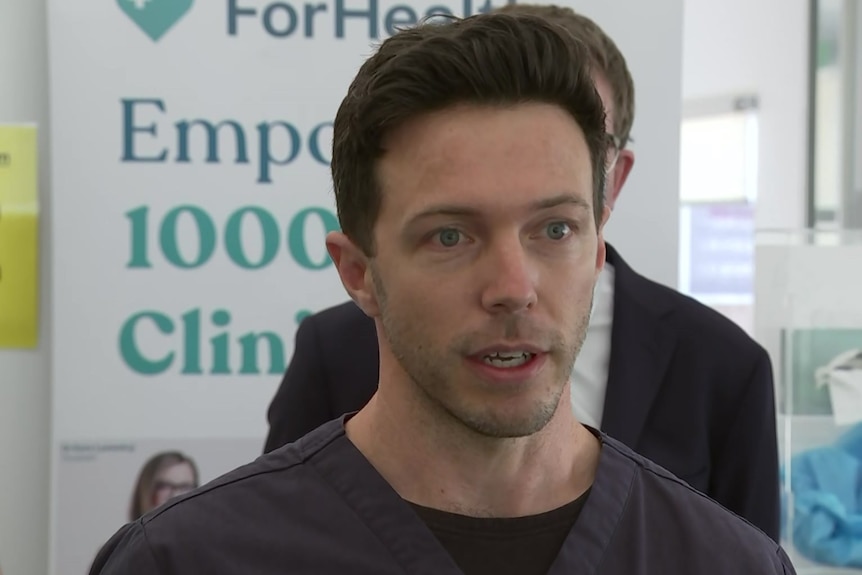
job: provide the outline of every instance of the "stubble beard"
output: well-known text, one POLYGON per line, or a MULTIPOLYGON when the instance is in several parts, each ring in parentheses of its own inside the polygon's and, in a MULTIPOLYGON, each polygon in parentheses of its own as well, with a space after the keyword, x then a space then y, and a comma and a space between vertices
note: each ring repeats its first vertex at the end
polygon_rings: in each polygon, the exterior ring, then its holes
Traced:
MULTIPOLYGON (((425 410, 437 415, 436 420, 444 419, 443 424, 458 424, 481 436, 498 439, 526 437, 541 431, 551 420, 559 407, 560 400, 586 336, 593 300, 592 294, 589 305, 579 318, 568 339, 559 333, 548 336, 545 331, 545 342, 552 351, 548 359, 555 372, 540 400, 535 402, 526 414, 516 417, 496 411, 491 407, 471 405, 459 399, 456 362, 463 361, 464 351, 471 349, 470 342, 477 338, 472 334, 455 340, 446 350, 434 349, 419 323, 392 311, 385 288, 376 270, 372 267, 372 279, 378 303, 383 330, 391 352, 415 387, 425 410)), ((507 320, 506 333, 518 333, 519 319, 507 320)))

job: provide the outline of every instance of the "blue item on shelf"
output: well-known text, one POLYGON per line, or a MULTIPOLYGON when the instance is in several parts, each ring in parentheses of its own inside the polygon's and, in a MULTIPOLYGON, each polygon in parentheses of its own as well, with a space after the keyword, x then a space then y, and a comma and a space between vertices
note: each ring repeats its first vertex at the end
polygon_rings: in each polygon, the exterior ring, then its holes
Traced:
POLYGON ((838 439, 833 445, 816 448, 803 452, 793 457, 791 463, 791 488, 793 493, 794 511, 792 531, 793 543, 802 555, 817 562, 842 567, 862 567, 862 423, 852 428, 838 439))

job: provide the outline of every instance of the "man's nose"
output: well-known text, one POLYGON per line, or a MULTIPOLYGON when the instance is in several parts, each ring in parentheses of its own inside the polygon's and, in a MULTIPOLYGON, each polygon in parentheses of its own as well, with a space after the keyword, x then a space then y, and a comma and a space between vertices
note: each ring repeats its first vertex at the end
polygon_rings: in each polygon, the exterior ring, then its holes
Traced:
POLYGON ((536 285, 538 272, 535 268, 519 237, 515 236, 504 241, 499 241, 489 248, 484 257, 484 289, 482 295, 482 304, 491 313, 513 313, 527 310, 534 306, 537 300, 536 285))

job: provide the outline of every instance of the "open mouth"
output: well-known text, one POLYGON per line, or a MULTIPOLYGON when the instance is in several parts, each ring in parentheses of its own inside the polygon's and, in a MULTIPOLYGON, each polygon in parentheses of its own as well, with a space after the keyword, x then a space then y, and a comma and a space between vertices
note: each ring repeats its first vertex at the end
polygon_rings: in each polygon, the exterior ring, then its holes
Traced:
POLYGON ((498 368, 510 368, 519 367, 526 364, 534 358, 535 354, 528 352, 515 351, 513 352, 497 352, 482 356, 482 362, 490 366, 498 368))

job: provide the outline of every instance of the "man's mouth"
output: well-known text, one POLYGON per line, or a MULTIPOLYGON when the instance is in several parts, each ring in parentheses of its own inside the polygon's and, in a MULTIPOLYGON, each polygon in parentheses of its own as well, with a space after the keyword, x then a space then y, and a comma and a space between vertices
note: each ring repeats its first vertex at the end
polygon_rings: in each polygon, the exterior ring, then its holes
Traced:
POLYGON ((493 367, 500 368, 512 368, 521 366, 527 363, 535 357, 535 354, 527 351, 513 351, 509 352, 495 352, 490 354, 486 354, 481 357, 482 362, 493 367))

